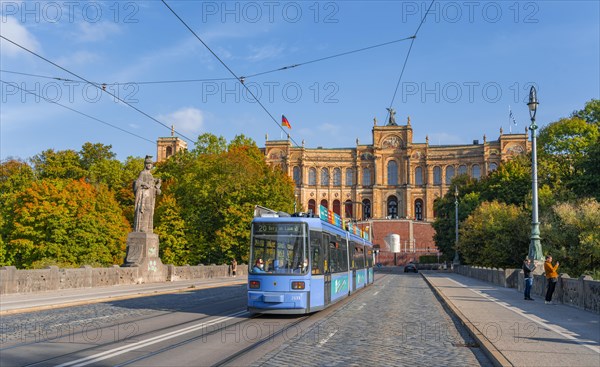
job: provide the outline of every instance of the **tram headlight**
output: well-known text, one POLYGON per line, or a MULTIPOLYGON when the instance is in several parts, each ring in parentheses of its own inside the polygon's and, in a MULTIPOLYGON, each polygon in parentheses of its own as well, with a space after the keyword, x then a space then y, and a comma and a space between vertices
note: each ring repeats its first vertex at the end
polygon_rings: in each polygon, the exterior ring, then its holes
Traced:
POLYGON ((259 289, 260 287, 260 281, 255 280, 251 280, 249 283, 249 288, 252 289, 259 289))
POLYGON ((305 282, 303 281, 293 281, 291 285, 291 288, 295 290, 304 290, 305 288, 305 282))

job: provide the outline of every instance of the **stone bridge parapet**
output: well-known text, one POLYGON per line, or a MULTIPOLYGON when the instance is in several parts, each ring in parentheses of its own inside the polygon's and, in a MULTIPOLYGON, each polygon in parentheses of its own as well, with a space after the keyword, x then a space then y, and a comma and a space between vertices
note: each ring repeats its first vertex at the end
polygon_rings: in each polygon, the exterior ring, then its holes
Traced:
MULTIPOLYGON (((60 268, 53 266, 44 269, 24 270, 12 266, 0 267, 0 294, 27 293, 62 290, 66 289, 89 288, 109 286, 186 280, 214 278, 231 276, 231 265, 219 265, 177 266, 160 264, 166 268, 161 274, 165 274, 160 278, 147 277, 141 267, 121 267, 117 265, 107 268, 94 268, 88 265, 77 268, 60 268)), ((239 264, 237 268, 237 275, 247 275, 247 266, 239 264)))
MULTIPOLYGON (((554 295, 553 296, 553 301, 600 314, 600 282, 588 276, 582 276, 578 278, 572 278, 567 274, 560 274, 554 295)), ((473 266, 455 266, 453 271, 459 274, 509 288, 515 288, 520 291, 524 291, 524 282, 523 271, 520 269, 514 269, 488 268, 473 266)), ((534 275, 534 279, 532 293, 541 297, 545 296, 547 282, 544 275, 534 275)))

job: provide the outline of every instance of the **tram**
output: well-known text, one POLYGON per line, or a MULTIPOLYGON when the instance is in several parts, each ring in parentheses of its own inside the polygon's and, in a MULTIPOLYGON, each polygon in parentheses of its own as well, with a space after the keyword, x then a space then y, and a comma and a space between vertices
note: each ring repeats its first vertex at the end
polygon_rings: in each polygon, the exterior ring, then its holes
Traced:
POLYGON ((248 293, 248 311, 256 313, 289 314, 303 314, 322 310, 374 282, 374 254, 372 244, 369 240, 369 234, 351 223, 346 223, 336 214, 320 205, 318 218, 310 213, 297 213, 292 215, 281 212, 277 212, 257 206, 251 228, 251 244, 249 258, 248 293))

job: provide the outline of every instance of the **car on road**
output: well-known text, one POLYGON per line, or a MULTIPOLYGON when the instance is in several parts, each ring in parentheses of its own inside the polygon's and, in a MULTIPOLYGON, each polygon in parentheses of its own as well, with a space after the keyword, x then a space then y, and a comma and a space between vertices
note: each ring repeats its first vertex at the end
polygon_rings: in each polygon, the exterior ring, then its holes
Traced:
POLYGON ((415 264, 411 263, 405 265, 404 270, 405 274, 407 272, 411 272, 418 273, 418 270, 415 264))

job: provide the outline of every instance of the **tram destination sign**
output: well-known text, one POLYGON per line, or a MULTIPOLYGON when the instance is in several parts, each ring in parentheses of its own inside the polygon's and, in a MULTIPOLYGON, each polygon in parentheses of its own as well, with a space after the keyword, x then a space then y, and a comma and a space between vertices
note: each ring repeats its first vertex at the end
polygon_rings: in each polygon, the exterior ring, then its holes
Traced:
POLYGON ((265 235, 300 235, 302 232, 302 223, 254 223, 254 234, 265 235))

